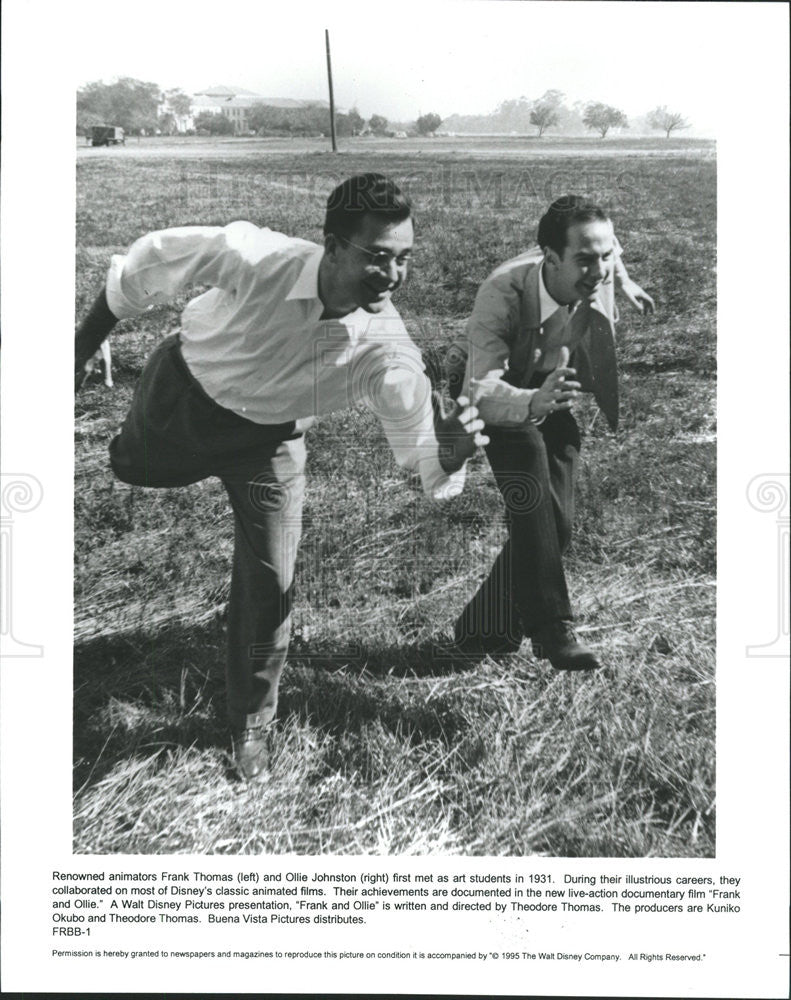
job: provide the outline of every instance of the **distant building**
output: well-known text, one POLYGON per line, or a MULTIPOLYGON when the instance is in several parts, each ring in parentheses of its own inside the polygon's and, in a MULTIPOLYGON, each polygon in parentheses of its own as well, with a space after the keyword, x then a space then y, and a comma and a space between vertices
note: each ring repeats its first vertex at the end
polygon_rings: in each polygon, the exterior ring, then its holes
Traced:
POLYGON ((326 106, 326 102, 283 98, 268 98, 243 88, 219 85, 191 94, 191 111, 189 115, 183 116, 175 115, 164 94, 158 110, 159 115, 167 113, 174 115, 177 132, 182 133, 193 130, 195 118, 203 112, 223 115, 232 121, 235 135, 245 134, 249 131, 248 112, 257 103, 279 108, 300 108, 318 105, 326 106))

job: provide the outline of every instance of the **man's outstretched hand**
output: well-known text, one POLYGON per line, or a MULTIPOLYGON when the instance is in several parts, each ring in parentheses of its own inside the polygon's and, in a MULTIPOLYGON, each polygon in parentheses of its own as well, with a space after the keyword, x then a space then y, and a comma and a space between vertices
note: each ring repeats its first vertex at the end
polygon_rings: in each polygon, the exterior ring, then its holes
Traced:
POLYGON ((446 416, 439 393, 432 392, 435 432, 439 446, 439 462, 444 472, 449 475, 459 470, 475 451, 476 447, 488 444, 490 439, 482 433, 484 429, 484 421, 479 418, 477 408, 469 403, 467 397, 461 396, 457 399, 451 411, 446 416))
POLYGON ((628 278, 620 284, 620 290, 637 311, 643 314, 651 314, 655 312, 655 303, 651 296, 647 293, 635 282, 628 278))
POLYGON ((581 388, 581 384, 576 379, 576 369, 568 367, 570 353, 567 345, 560 348, 560 357, 557 367, 548 375, 539 389, 535 392, 530 401, 530 416, 536 420, 542 420, 551 413, 562 410, 571 410, 581 388))

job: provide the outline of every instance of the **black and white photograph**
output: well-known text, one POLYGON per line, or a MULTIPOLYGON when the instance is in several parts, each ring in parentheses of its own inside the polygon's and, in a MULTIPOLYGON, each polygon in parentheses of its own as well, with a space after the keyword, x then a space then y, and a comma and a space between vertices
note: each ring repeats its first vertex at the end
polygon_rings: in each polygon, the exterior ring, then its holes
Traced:
POLYGON ((343 18, 336 32, 282 22, 283 68, 232 63, 237 79, 208 70, 190 47, 162 65, 156 79, 100 79, 113 62, 93 53, 97 73, 76 92, 76 182, 74 844, 78 852, 535 855, 559 857, 712 857, 715 851, 716 281, 716 148, 706 95, 639 69, 627 90, 614 65, 596 85, 580 75, 603 63, 599 41, 610 29, 582 3, 570 8, 591 33, 521 76, 510 67, 483 83, 502 55, 500 31, 525 37, 537 15, 550 26, 562 15, 523 4, 459 4, 443 35, 414 39, 407 23, 361 55, 368 28, 343 18), (381 49, 448 68, 437 97, 408 71, 405 92, 395 91, 381 49), (499 45, 473 41, 473 25, 496 25, 499 45), (464 87, 464 67, 474 55, 480 67, 464 87))
POLYGON ((56 112, 36 124, 18 95, 27 71, 8 60, 12 28, 33 31, 33 12, 17 1, 4 14, 5 121, 3 235, 3 734, 6 886, 42 884, 43 981, 93 965, 79 989, 106 988, 105 970, 137 967, 130 983, 148 985, 178 939, 200 991, 222 981, 217 961, 247 958, 238 990, 270 962, 279 986, 300 959, 298 989, 359 987, 372 968, 403 972, 411 996, 425 967, 462 991, 512 995, 529 963, 543 994, 652 995, 687 987, 690 995, 769 996, 787 965, 776 887, 787 884, 788 569, 787 344, 787 53, 781 4, 445 0, 380 9, 361 3, 275 5, 232 0, 221 8, 142 0, 123 16, 94 0, 77 0, 66 17, 47 2, 31 5, 62 29, 58 64, 38 68, 37 93, 62 70, 56 112), (750 934, 769 949, 754 980, 729 978, 734 944, 750 934), (45 829, 56 847, 7 874, 45 829), (571 977, 549 985, 560 960, 571 977))

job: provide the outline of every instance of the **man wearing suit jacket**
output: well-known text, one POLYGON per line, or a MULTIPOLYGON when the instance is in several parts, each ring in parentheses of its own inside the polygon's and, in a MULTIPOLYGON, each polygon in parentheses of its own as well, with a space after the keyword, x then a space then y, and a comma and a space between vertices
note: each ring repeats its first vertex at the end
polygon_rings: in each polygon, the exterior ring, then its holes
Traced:
POLYGON ((462 651, 472 655, 515 651, 524 636, 530 636, 536 656, 548 658, 555 668, 570 670, 593 669, 600 665, 592 652, 580 643, 572 627, 573 617, 561 558, 571 539, 580 437, 571 409, 580 392, 592 392, 614 431, 618 420, 618 387, 614 345, 615 283, 639 311, 653 312, 654 301, 630 279, 620 259, 620 249, 607 212, 578 196, 557 198, 539 222, 538 246, 498 267, 480 287, 464 342, 453 346, 448 359, 452 393, 461 389, 474 400, 489 435, 488 459, 505 502, 509 536, 488 577, 455 623, 455 640, 462 651))

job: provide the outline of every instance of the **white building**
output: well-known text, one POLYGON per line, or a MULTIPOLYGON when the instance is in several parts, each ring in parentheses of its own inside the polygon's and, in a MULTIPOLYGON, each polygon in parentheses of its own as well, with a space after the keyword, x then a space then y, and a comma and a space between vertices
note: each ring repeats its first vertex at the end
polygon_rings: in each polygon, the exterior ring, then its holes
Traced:
POLYGON ((182 133, 193 130, 195 126, 195 118, 203 112, 223 115, 232 121, 235 135, 245 135, 249 130, 247 114, 252 105, 261 104, 282 108, 298 108, 311 106, 321 102, 283 98, 268 98, 246 89, 221 85, 208 88, 190 95, 191 107, 189 115, 176 115, 168 102, 167 95, 163 95, 158 111, 159 116, 166 113, 174 115, 177 132, 182 133))

